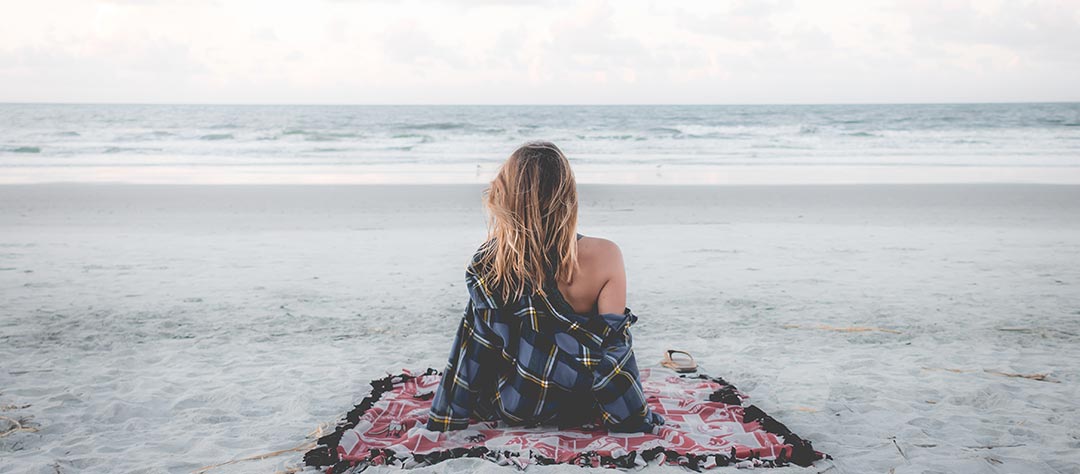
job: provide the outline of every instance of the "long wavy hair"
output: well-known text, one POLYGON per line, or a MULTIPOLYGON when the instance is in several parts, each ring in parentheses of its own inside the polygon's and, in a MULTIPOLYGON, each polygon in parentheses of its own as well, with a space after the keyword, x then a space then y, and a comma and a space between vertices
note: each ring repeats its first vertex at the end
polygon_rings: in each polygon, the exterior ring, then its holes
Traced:
POLYGON ((552 143, 539 141, 524 144, 510 155, 484 194, 484 201, 489 217, 487 242, 479 260, 484 277, 505 301, 519 298, 529 289, 544 296, 547 285, 561 281, 570 282, 578 265, 576 238, 578 203, 575 179, 568 160, 559 148, 552 143))

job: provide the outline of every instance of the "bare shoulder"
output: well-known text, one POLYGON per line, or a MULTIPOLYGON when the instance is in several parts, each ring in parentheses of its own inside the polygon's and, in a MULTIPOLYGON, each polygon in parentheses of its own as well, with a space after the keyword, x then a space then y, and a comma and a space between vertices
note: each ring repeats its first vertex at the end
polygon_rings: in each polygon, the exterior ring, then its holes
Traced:
POLYGON ((608 239, 584 237, 579 242, 579 262, 581 266, 582 282, 588 294, 595 302, 593 306, 599 314, 622 314, 626 305, 626 277, 622 253, 618 245, 608 239))
POLYGON ((583 264, 596 268, 604 268, 621 267, 623 262, 621 250, 616 243, 608 239, 585 236, 579 242, 579 258, 583 264))

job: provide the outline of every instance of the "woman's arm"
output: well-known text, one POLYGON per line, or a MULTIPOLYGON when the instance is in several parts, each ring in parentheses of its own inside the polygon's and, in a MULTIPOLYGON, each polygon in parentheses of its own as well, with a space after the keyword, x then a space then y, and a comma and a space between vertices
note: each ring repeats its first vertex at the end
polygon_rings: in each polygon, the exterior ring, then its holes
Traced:
POLYGON ((601 288, 597 302, 598 314, 623 314, 626 304, 627 281, 622 254, 620 249, 615 243, 608 240, 601 239, 597 249, 597 255, 601 264, 600 268, 604 269, 605 282, 601 288))
POLYGON ((474 416, 481 390, 485 387, 493 386, 493 381, 501 365, 510 358, 504 349, 506 343, 491 326, 497 318, 497 309, 477 308, 471 299, 467 305, 453 344, 447 366, 434 396, 426 428, 432 431, 448 431, 466 428, 474 416))

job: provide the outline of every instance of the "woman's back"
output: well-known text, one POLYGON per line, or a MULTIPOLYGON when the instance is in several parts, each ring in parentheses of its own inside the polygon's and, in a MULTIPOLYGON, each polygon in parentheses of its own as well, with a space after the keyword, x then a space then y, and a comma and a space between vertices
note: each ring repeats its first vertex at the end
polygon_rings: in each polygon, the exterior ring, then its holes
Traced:
POLYGON ((605 239, 583 236, 578 239, 578 268, 574 273, 571 282, 558 281, 558 289, 568 304, 579 314, 604 313, 621 314, 626 306, 626 279, 623 261, 620 249, 615 243, 605 239))
POLYGON ((614 431, 651 431, 664 420, 648 409, 638 377, 629 328, 637 319, 626 306, 626 279, 620 249, 611 241, 577 235, 577 192, 568 160, 553 143, 528 143, 511 154, 485 193, 484 203, 489 213, 489 235, 466 270, 466 283, 470 296, 440 386, 436 392, 428 422, 429 429, 442 431, 467 427, 471 418, 500 419, 512 424, 581 423, 597 419, 614 431))
MULTIPOLYGON (((487 420, 501 419, 508 424, 521 425, 556 424, 562 426, 602 423, 613 431, 650 432, 664 420, 648 408, 640 383, 629 329, 638 318, 627 308, 607 313, 575 310, 552 280, 543 294, 530 286, 525 293, 510 299, 501 298, 499 288, 490 284, 483 256, 492 248, 486 243, 476 253, 466 271, 465 279, 470 298, 451 349, 447 367, 434 397, 427 425, 430 430, 441 431, 465 428, 472 419, 487 420)), ((600 278, 594 275, 566 287, 585 291, 587 283, 601 287, 596 301, 601 301, 615 277, 599 285, 600 278)), ((598 248, 585 250, 595 254, 596 264, 611 260, 612 243, 595 238, 598 248)))

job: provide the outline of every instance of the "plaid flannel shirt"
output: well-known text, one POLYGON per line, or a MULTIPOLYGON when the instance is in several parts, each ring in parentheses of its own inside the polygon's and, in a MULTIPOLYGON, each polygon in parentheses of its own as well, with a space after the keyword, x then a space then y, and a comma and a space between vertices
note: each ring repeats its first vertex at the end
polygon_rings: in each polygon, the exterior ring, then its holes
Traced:
POLYGON ((610 431, 651 432, 665 420, 648 409, 640 383, 629 328, 638 318, 627 307, 622 314, 576 314, 554 285, 546 291, 547 297, 534 292, 507 304, 500 302, 478 270, 479 251, 465 274, 470 297, 452 347, 448 365, 435 394, 427 425, 428 430, 443 431, 466 428, 471 419, 486 420, 500 419, 511 425, 556 424, 562 426, 578 426, 601 421, 610 431))

